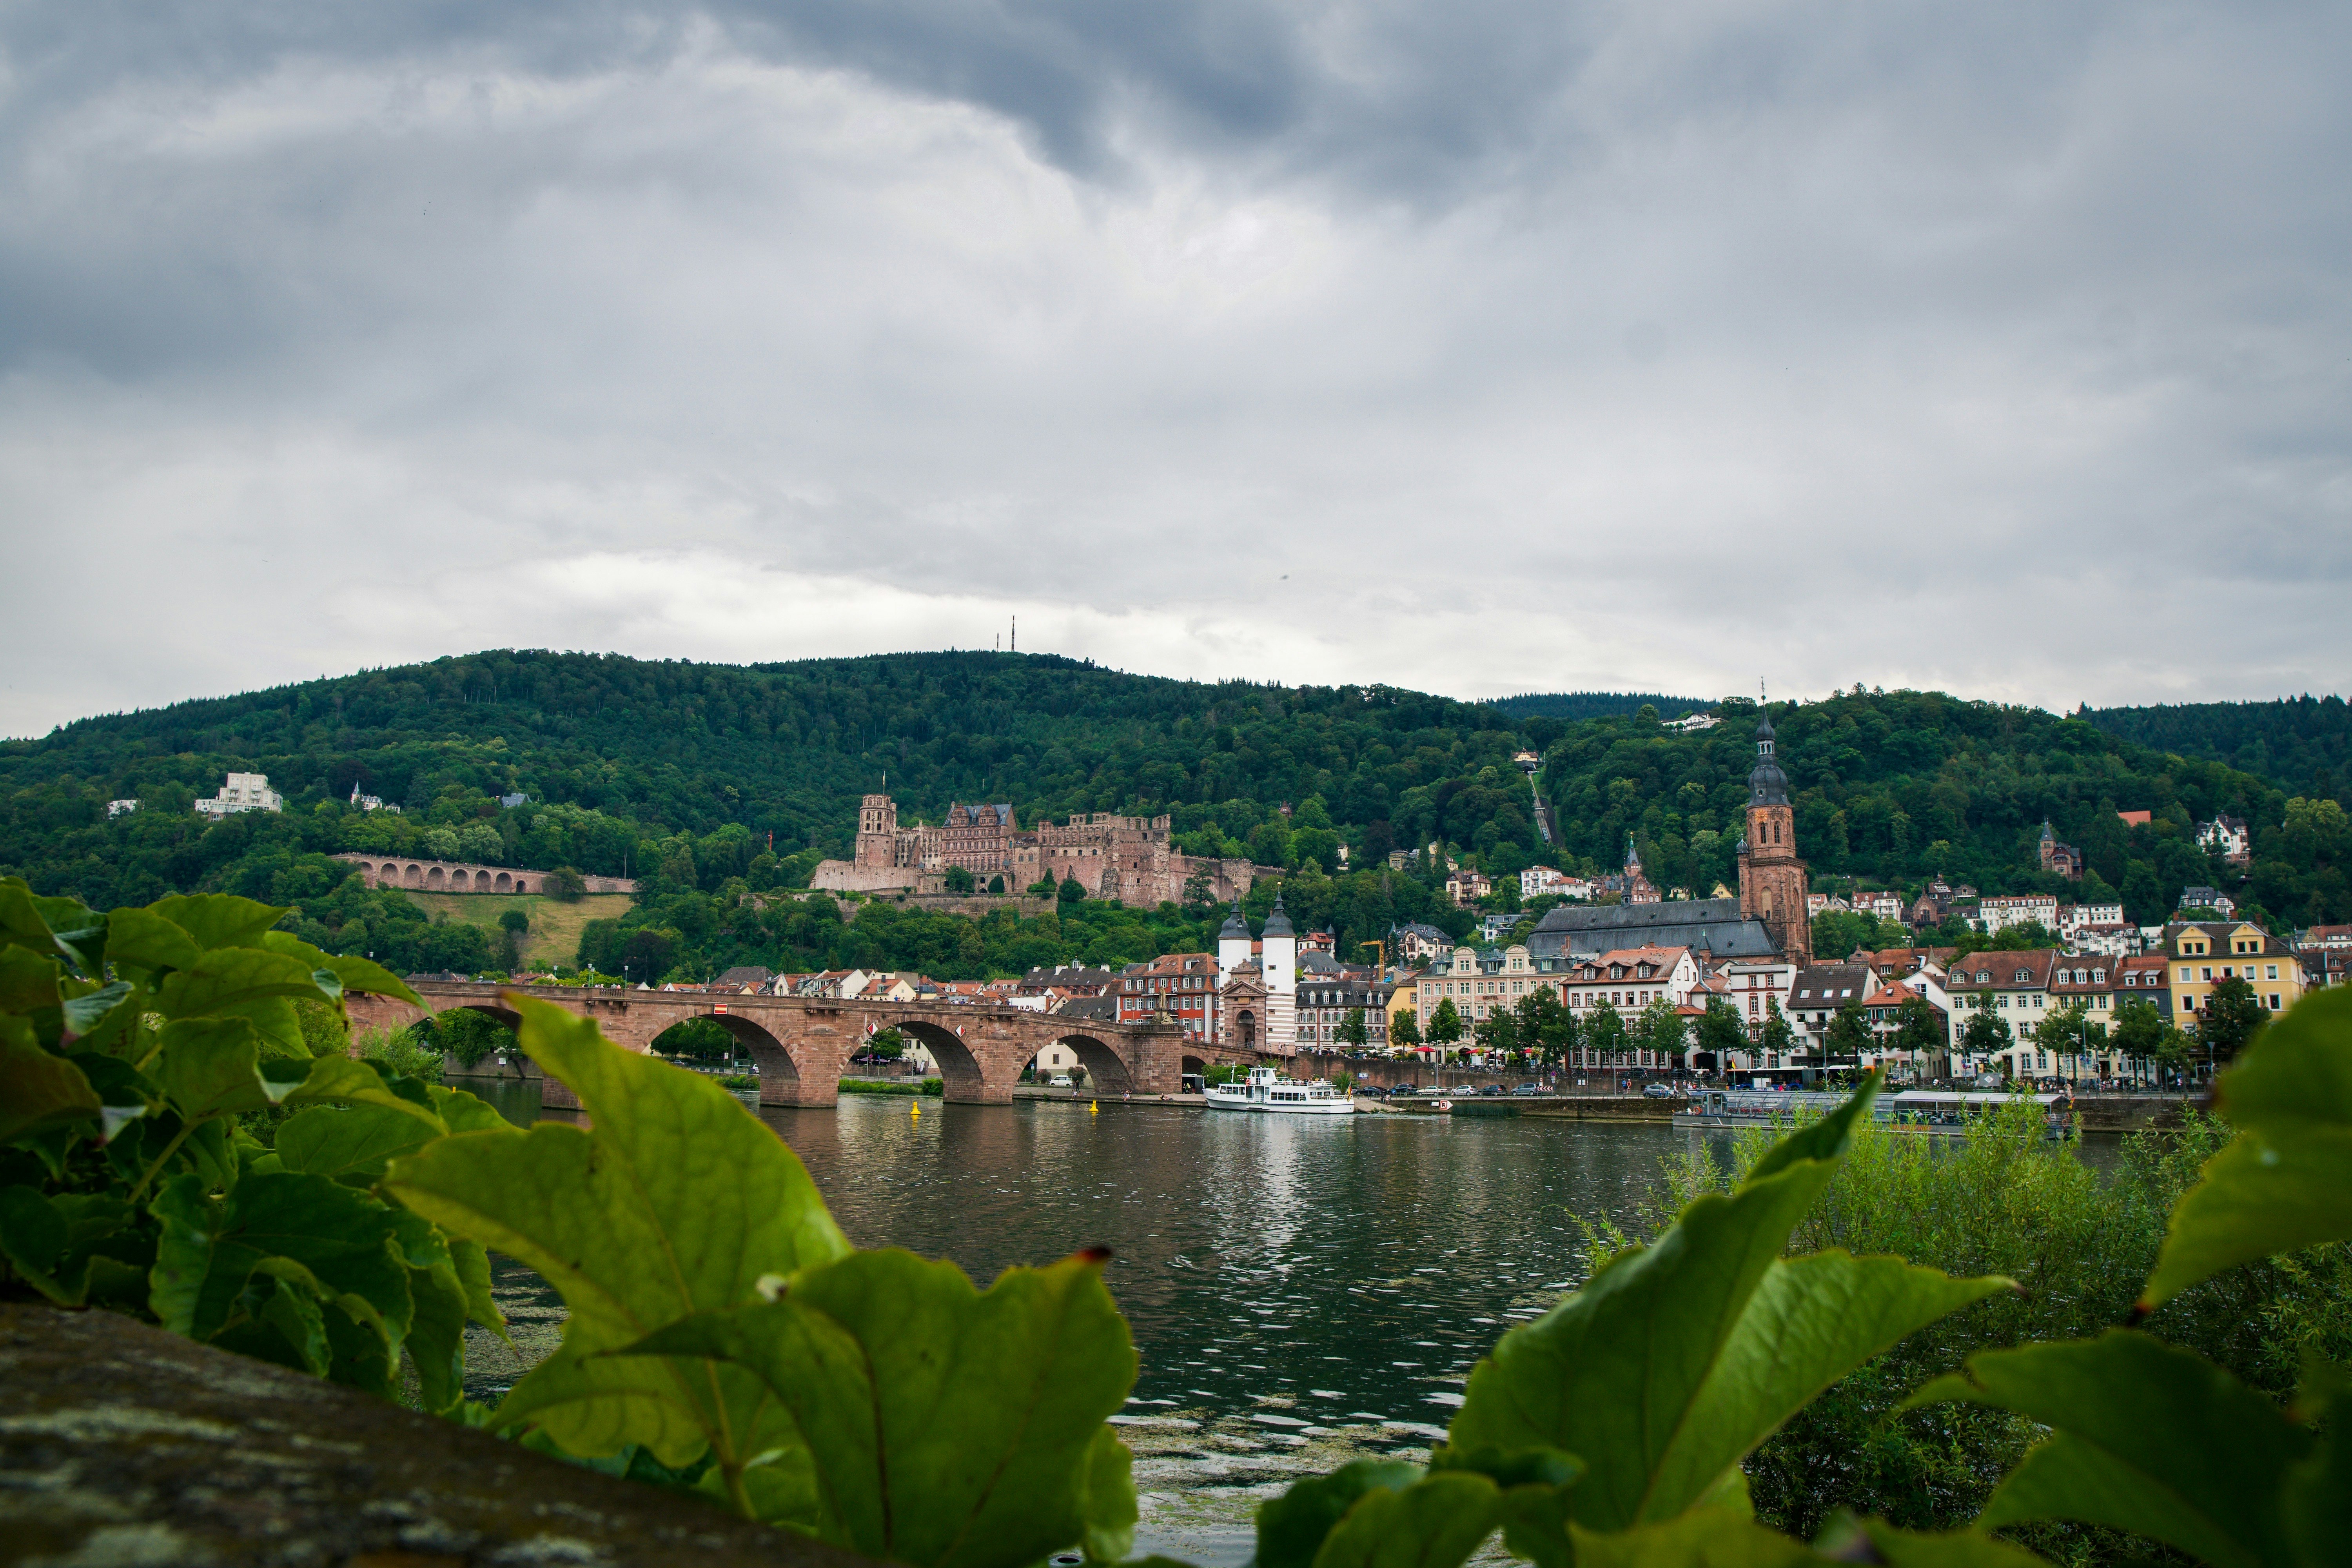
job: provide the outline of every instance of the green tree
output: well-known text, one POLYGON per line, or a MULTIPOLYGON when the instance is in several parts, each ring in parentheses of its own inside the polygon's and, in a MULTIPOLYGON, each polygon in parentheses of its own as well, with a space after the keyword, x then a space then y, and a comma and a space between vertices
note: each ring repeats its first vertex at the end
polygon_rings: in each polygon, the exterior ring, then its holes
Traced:
POLYGON ((2082 1000, 2076 999, 2049 1012, 2032 1026, 2032 1036, 2038 1047, 2050 1053, 2057 1066, 2067 1070, 2068 1077, 2079 1077, 2082 1059, 2094 1054, 2106 1039, 2106 1026, 2091 1019, 2082 1000))
POLYGON ((2198 1037, 2211 1064, 2218 1066, 2230 1062, 2254 1039, 2268 1019, 2259 997, 2247 980, 2232 977, 2216 984, 2198 1023, 2198 1037))
POLYGON ((1923 997, 1915 995, 1908 998, 1896 1009, 1896 1027, 1888 1043, 1891 1047, 1914 1062, 1943 1053, 1948 1038, 1945 1016, 1923 997))
POLYGON ((1766 1014, 1759 1038, 1759 1048, 1772 1058, 1784 1059, 1792 1050, 1795 1041, 1794 1031, 1780 1008, 1778 996, 1767 997, 1766 1014))
POLYGON ((1628 1030, 1624 1020, 1612 1005, 1603 1003, 1584 1018, 1582 1028, 1586 1047, 1604 1058, 1610 1055, 1624 1051, 1628 1043, 1628 1030))
POLYGON ((1393 1014, 1390 1026, 1389 1039, 1391 1047, 1411 1048, 1423 1044, 1415 1009, 1406 1008, 1393 1014))
POLYGON ((1822 1041, 1822 1066, 1832 1068, 1843 1063, 1850 1063, 1859 1069, 1862 1057, 1874 1044, 1873 1034, 1860 1000, 1848 999, 1834 1014, 1822 1041))
POLYGON ((587 887, 583 874, 575 868, 566 865, 554 868, 543 878, 542 888, 548 897, 559 902, 575 902, 584 896, 587 887))
POLYGON ((974 890, 974 879, 969 868, 961 865, 951 865, 943 872, 942 886, 948 893, 958 895, 971 895, 974 890))
POLYGON ((1516 1014, 1509 1007, 1496 1006, 1486 1017, 1478 1021, 1474 1029, 1474 1037, 1480 1048, 1490 1053, 1507 1056, 1517 1052, 1521 1045, 1516 1014))
POLYGON ((1576 1024, 1572 1014, 1563 1004, 1559 994, 1547 985, 1538 985, 1517 1004, 1518 1035, 1522 1048, 1536 1052, 1548 1063, 1558 1064, 1576 1044, 1576 1024))
POLYGON ((1716 1071, 1728 1071, 1731 1067, 1733 1055, 1747 1049, 1748 1043, 1744 1025, 1736 1008, 1723 996, 1710 996, 1696 1026, 1696 1044, 1699 1050, 1712 1054, 1716 1071))
POLYGON ((1462 1038, 1464 1032, 1463 1021, 1451 997, 1442 998, 1436 1009, 1432 1013, 1426 1037, 1428 1043, 1443 1047, 1450 1047, 1462 1038))
POLYGON ((1998 1055, 2007 1050, 2014 1041, 2009 1022, 1998 1014, 1991 993, 1979 993, 1972 1000, 1969 1016, 1961 1031, 1960 1045, 1964 1054, 1981 1059, 1998 1055))
POLYGON ((1364 1009, 1360 1006, 1349 1009, 1338 1026, 1335 1037, 1339 1043, 1360 1049, 1368 1045, 1370 1037, 1364 1009))
POLYGON ((867 1038, 863 1049, 864 1053, 885 1059, 896 1060, 903 1057, 906 1047, 905 1037, 896 1026, 885 1026, 867 1038))
POLYGON ((1086 897, 1085 888, 1073 875, 1065 879, 1059 885, 1056 895, 1059 902, 1066 909, 1082 903, 1086 897))
POLYGON ((1664 1064, 1679 1064, 1686 1043, 1686 1022, 1673 1002, 1662 995, 1647 1005, 1637 1019, 1634 1031, 1636 1047, 1655 1053, 1654 1059, 1664 1064))

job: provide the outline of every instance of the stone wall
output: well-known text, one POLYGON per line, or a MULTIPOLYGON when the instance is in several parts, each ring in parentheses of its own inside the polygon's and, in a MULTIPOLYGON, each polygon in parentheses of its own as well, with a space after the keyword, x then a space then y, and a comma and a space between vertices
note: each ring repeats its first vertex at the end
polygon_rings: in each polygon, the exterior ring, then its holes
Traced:
POLYGON ((217 1350, 109 1311, 66 1312, 44 1305, 0 1304, 0 1563, 234 1567, 352 1565, 593 1564, 603 1568, 876 1567, 866 1560, 791 1532, 740 1520, 687 1494, 612 1478, 307 1374, 217 1350))

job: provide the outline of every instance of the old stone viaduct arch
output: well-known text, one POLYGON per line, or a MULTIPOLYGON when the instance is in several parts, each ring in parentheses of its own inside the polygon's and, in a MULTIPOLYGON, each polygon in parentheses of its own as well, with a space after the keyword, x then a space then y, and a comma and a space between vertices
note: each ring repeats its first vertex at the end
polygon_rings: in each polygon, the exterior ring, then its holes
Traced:
MULTIPOLYGON (((502 985, 488 983, 419 981, 411 984, 433 1013, 461 1006, 479 1010, 512 1027, 518 1016, 504 997, 522 994, 595 1020, 607 1040, 641 1053, 672 1026, 692 1017, 711 1017, 746 1047, 759 1071, 761 1105, 822 1107, 836 1103, 839 1082, 868 1033, 890 1026, 922 1042, 940 1064, 946 1100, 966 1103, 1010 1103, 1021 1071, 1045 1046, 1062 1042, 1073 1049, 1104 1095, 1175 1093, 1182 1071, 1197 1071, 1199 1061, 1254 1059, 1186 1040, 1175 1023, 1136 1026, 1066 1018, 1001 1005, 851 1001, 698 992, 502 985)), ((346 1001, 356 1026, 403 1027, 423 1016, 417 1008, 390 997, 352 994, 346 1001)), ((569 1103, 569 1091, 550 1083, 548 1104, 569 1103)))

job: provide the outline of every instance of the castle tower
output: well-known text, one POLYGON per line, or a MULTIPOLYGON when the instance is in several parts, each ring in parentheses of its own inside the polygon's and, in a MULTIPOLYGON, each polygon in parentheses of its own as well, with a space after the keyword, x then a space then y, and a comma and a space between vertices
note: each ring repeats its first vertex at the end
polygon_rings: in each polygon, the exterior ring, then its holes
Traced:
POLYGON ((1750 773, 1746 839, 1738 868, 1741 914, 1763 921, 1782 955, 1802 966, 1811 962, 1810 920, 1807 910, 1808 879, 1805 865, 1796 855, 1793 817, 1786 777, 1775 757, 1775 733, 1766 715, 1758 725, 1758 760, 1750 773))
POLYGON ((1286 1052, 1295 1051, 1297 1034, 1297 941, 1295 930, 1285 910, 1279 895, 1263 927, 1260 938, 1260 961, 1266 998, 1266 1048, 1286 1052))
POLYGON ((863 796, 855 854, 855 863, 859 867, 890 868, 896 863, 897 816, 894 800, 886 794, 870 794, 863 796))

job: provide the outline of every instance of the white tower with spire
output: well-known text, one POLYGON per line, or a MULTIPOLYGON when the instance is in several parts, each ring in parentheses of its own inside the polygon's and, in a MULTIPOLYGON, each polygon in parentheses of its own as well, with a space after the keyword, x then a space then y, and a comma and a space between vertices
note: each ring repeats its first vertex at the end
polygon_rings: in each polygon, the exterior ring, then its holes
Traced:
POLYGON ((1237 895, 1231 910, 1219 933, 1217 952, 1218 982, 1220 989, 1231 979, 1234 971, 1250 963, 1253 941, 1247 921, 1241 910, 1237 895))
POLYGON ((1268 1048, 1286 1053, 1295 1052, 1297 1042, 1297 937, 1279 894, 1260 932, 1260 961, 1266 998, 1268 1048))

